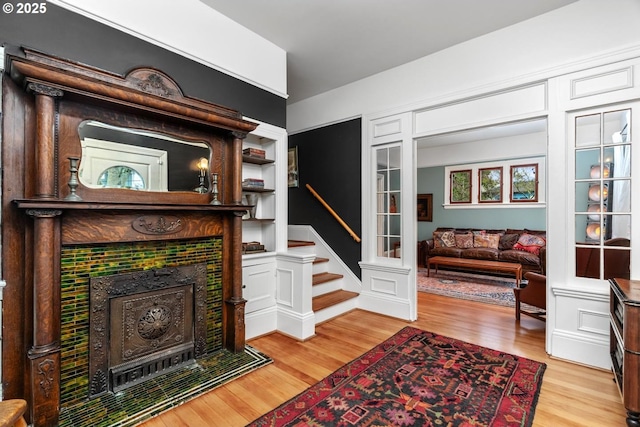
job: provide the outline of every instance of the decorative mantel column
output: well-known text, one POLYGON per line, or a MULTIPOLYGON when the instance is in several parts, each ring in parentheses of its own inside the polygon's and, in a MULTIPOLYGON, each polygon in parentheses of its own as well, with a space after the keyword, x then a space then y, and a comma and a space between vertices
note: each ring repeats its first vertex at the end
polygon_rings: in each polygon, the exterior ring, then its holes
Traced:
MULTIPOLYGON (((61 210, 43 209, 30 209, 26 213, 34 219, 33 247, 33 340, 31 348, 28 352, 31 402, 31 422, 38 426, 50 426, 57 425, 59 421, 60 375, 60 304, 57 249, 59 238, 58 218, 61 214, 61 210)), ((38 141, 34 155, 34 171, 25 170, 25 174, 32 174, 35 178, 34 195, 36 199, 51 200, 57 198, 56 147, 56 97, 61 97, 64 93, 59 89, 38 83, 28 83, 28 89, 35 94, 36 120, 36 137, 38 141)))
POLYGON ((35 170, 30 172, 35 173, 35 197, 41 199, 54 199, 56 195, 57 181, 50 177, 57 177, 56 170, 56 132, 55 127, 56 115, 55 98, 63 96, 63 92, 61 90, 37 83, 28 83, 28 89, 35 94, 36 116, 36 137, 40 143, 36 144, 35 155, 35 170))
MULTIPOLYGON (((236 212, 232 218, 231 243, 232 250, 231 259, 231 275, 234 279, 230 297, 225 300, 225 321, 228 325, 225 329, 225 346, 229 351, 242 352, 245 348, 245 307, 246 301, 242 295, 242 218, 243 212, 236 212)), ((232 204, 242 204, 242 142, 247 133, 237 131, 233 133, 234 138, 232 152, 234 153, 232 173, 232 204)))
POLYGON ((58 217, 62 214, 61 210, 39 209, 28 209, 27 214, 34 218, 33 290, 33 344, 28 353, 31 402, 29 409, 31 413, 31 422, 37 426, 53 426, 58 424, 60 389, 59 385, 60 375, 60 339, 59 334, 60 316, 59 303, 60 299, 59 282, 56 275, 58 257, 54 255, 56 251, 58 237, 56 233, 58 217))

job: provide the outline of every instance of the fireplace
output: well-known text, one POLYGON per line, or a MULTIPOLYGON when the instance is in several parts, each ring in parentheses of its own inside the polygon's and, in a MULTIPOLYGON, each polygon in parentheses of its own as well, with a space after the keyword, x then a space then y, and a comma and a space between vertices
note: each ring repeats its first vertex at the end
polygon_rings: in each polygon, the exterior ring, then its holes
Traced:
MULTIPOLYGON (((157 70, 142 68, 121 76, 26 49, 18 52, 7 51, 7 70, 2 82, 2 161, 7 164, 2 181, 2 246, 3 272, 7 282, 4 292, 2 375, 4 398, 26 398, 29 408, 28 419, 35 426, 76 425, 105 416, 112 422, 124 426, 123 414, 131 421, 185 399, 184 389, 203 391, 214 384, 219 365, 235 366, 248 358, 244 332, 244 303, 242 296, 242 215, 246 212, 241 189, 242 139, 257 126, 243 119, 239 112, 184 96, 175 82, 157 70), (188 146, 206 153, 206 170, 194 170, 194 181, 205 181, 198 191, 169 182, 167 191, 107 185, 87 182, 82 174, 84 149, 81 130, 89 123, 153 139, 166 135, 161 148, 170 153, 185 153, 188 146), (169 403, 162 401, 171 387, 175 392, 169 403)), ((182 160, 178 175, 189 174, 191 160, 182 160)), ((170 168, 164 179, 177 176, 170 168)), ((118 173, 128 168, 117 166, 118 173)))
POLYGON ((206 264, 190 265, 111 275, 91 278, 89 289, 90 298, 89 367, 89 397, 95 397, 103 393, 120 391, 137 383, 185 366, 205 354, 206 330, 206 308, 204 304, 196 304, 196 301, 206 301, 206 264))

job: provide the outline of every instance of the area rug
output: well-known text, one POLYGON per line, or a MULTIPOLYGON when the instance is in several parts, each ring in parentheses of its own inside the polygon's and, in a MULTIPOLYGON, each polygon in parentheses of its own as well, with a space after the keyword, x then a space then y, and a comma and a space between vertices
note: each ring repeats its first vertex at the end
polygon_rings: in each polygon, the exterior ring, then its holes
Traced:
MULTIPOLYGON (((515 279, 507 277, 490 276, 490 275, 439 270, 437 274, 432 270, 428 278, 426 269, 419 269, 417 273, 417 285, 418 291, 432 293, 457 298, 511 307, 515 307, 515 297, 513 291, 515 284, 515 279)), ((526 283, 526 279, 521 282, 526 283)))
POLYGON ((289 426, 444 426, 482 427, 531 426, 546 364, 442 336, 411 327, 405 328, 360 357, 342 367, 321 381, 279 407, 248 425, 253 427, 264 426, 280 427, 289 426))

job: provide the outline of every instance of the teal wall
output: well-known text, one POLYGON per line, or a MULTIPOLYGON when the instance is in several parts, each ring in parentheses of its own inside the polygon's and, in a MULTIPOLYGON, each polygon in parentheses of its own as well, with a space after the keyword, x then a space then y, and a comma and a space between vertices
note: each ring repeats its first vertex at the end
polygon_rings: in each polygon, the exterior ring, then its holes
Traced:
POLYGON ((546 229, 546 208, 503 208, 489 209, 485 208, 477 209, 444 209, 444 181, 445 177, 444 166, 421 168, 417 170, 417 194, 429 193, 433 194, 433 222, 418 221, 418 241, 432 238, 432 232, 438 227, 461 227, 498 229, 505 228, 529 229, 542 230, 546 229))

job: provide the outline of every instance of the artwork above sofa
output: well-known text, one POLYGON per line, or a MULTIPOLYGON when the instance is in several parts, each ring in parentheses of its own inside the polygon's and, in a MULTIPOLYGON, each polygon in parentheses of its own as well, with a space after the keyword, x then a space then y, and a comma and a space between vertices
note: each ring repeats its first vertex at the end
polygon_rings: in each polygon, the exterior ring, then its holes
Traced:
POLYGON ((512 229, 445 228, 439 226, 433 233, 433 238, 420 242, 420 252, 424 257, 424 265, 428 265, 428 257, 441 256, 520 263, 524 272, 533 271, 544 275, 546 271, 546 230, 512 229))

